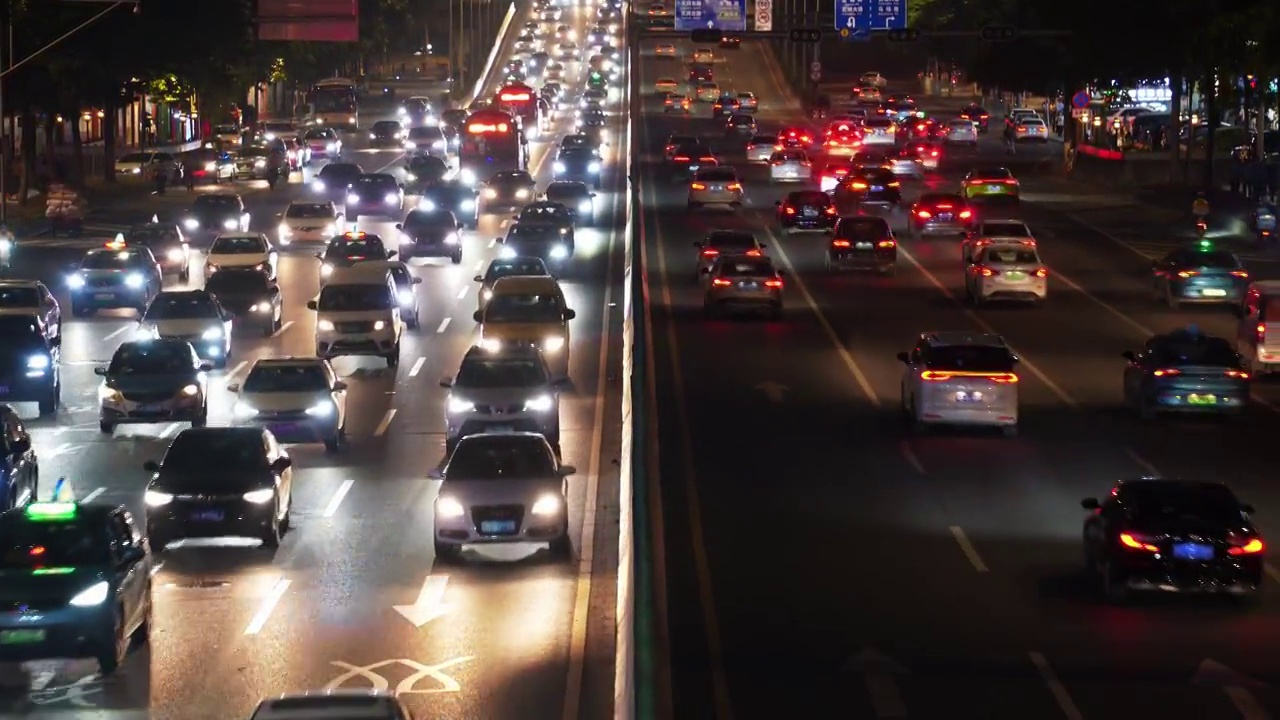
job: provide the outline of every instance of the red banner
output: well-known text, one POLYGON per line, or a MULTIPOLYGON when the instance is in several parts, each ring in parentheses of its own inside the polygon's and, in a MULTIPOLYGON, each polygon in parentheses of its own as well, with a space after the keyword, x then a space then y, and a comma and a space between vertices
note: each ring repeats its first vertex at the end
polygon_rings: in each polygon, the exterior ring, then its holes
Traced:
POLYGON ((358 0, 258 0, 258 39, 280 41, 353 42, 358 41, 358 0))

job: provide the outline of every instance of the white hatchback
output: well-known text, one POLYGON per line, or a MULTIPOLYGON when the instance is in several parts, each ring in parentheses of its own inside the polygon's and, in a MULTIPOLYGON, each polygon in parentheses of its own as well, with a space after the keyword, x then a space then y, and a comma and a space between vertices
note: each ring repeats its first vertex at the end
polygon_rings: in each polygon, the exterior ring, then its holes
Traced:
POLYGON ((905 366, 901 384, 901 410, 909 431, 921 433, 936 425, 990 426, 1000 428, 1006 437, 1017 435, 1019 410, 1018 375, 1016 371, 1019 360, 1000 335, 954 331, 922 334, 912 351, 899 353, 898 358, 905 366))
POLYGON ((967 299, 976 306, 991 301, 1009 300, 1039 303, 1047 299, 1047 269, 1041 259, 1033 242, 1003 242, 988 245, 981 249, 965 272, 965 287, 967 299))
POLYGON ((807 182, 811 180, 812 170, 811 163, 803 150, 782 150, 774 153, 770 158, 770 182, 807 182))

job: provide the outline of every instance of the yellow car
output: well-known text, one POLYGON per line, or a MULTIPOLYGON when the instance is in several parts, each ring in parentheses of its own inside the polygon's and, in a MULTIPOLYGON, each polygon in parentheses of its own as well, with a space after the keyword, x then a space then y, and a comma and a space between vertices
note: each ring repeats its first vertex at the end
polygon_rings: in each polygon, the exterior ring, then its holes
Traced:
POLYGON ((655 54, 659 56, 670 57, 676 57, 676 47, 672 44, 663 44, 656 47, 655 54))
POLYGON ((678 90, 678 84, 676 80, 668 77, 657 79, 654 86, 657 92, 674 92, 678 90))
POLYGON ((474 318, 479 325, 479 346, 491 351, 497 351, 509 345, 533 345, 541 349, 549 367, 557 377, 567 377, 569 369, 570 341, 569 322, 576 317, 575 311, 567 307, 563 292, 555 278, 550 276, 512 276, 498 279, 483 309, 476 311, 474 318))
POLYGON ((1001 167, 988 167, 975 170, 967 174, 963 181, 962 188, 962 195, 967 200, 983 200, 994 199, 1018 202, 1020 194, 1020 183, 1009 169, 1001 167))
POLYGON ((714 54, 712 50, 707 48, 699 48, 694 50, 692 57, 692 62, 696 64, 710 64, 714 62, 714 54))

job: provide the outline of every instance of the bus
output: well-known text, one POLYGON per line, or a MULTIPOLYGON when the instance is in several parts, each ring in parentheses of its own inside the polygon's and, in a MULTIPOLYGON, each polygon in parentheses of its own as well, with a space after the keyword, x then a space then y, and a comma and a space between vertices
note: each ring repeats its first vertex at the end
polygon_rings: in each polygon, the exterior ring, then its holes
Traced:
POLYGON ((493 108, 487 108, 471 113, 461 127, 461 140, 459 150, 459 179, 468 184, 486 183, 495 172, 527 169, 528 159, 528 144, 517 118, 510 114, 493 108))
POLYGON ((312 86, 310 94, 311 116, 311 124, 338 129, 359 130, 359 118, 357 88, 354 81, 343 78, 330 78, 321 81, 312 86))
POLYGON ((544 119, 538 93, 530 86, 520 83, 510 83, 500 89, 494 99, 495 107, 518 118, 526 134, 532 139, 537 139, 544 128, 544 119))

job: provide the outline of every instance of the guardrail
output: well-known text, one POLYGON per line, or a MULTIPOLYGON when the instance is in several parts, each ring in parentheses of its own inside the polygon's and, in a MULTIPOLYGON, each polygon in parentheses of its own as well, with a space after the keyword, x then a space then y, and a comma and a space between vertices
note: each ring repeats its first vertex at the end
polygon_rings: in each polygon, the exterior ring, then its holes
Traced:
POLYGON ((481 97, 490 80, 490 76, 494 71, 496 65, 503 54, 507 41, 506 35, 517 13, 517 5, 513 2, 509 7, 504 19, 497 32, 494 45, 483 70, 478 78, 466 104, 468 106, 481 97))

